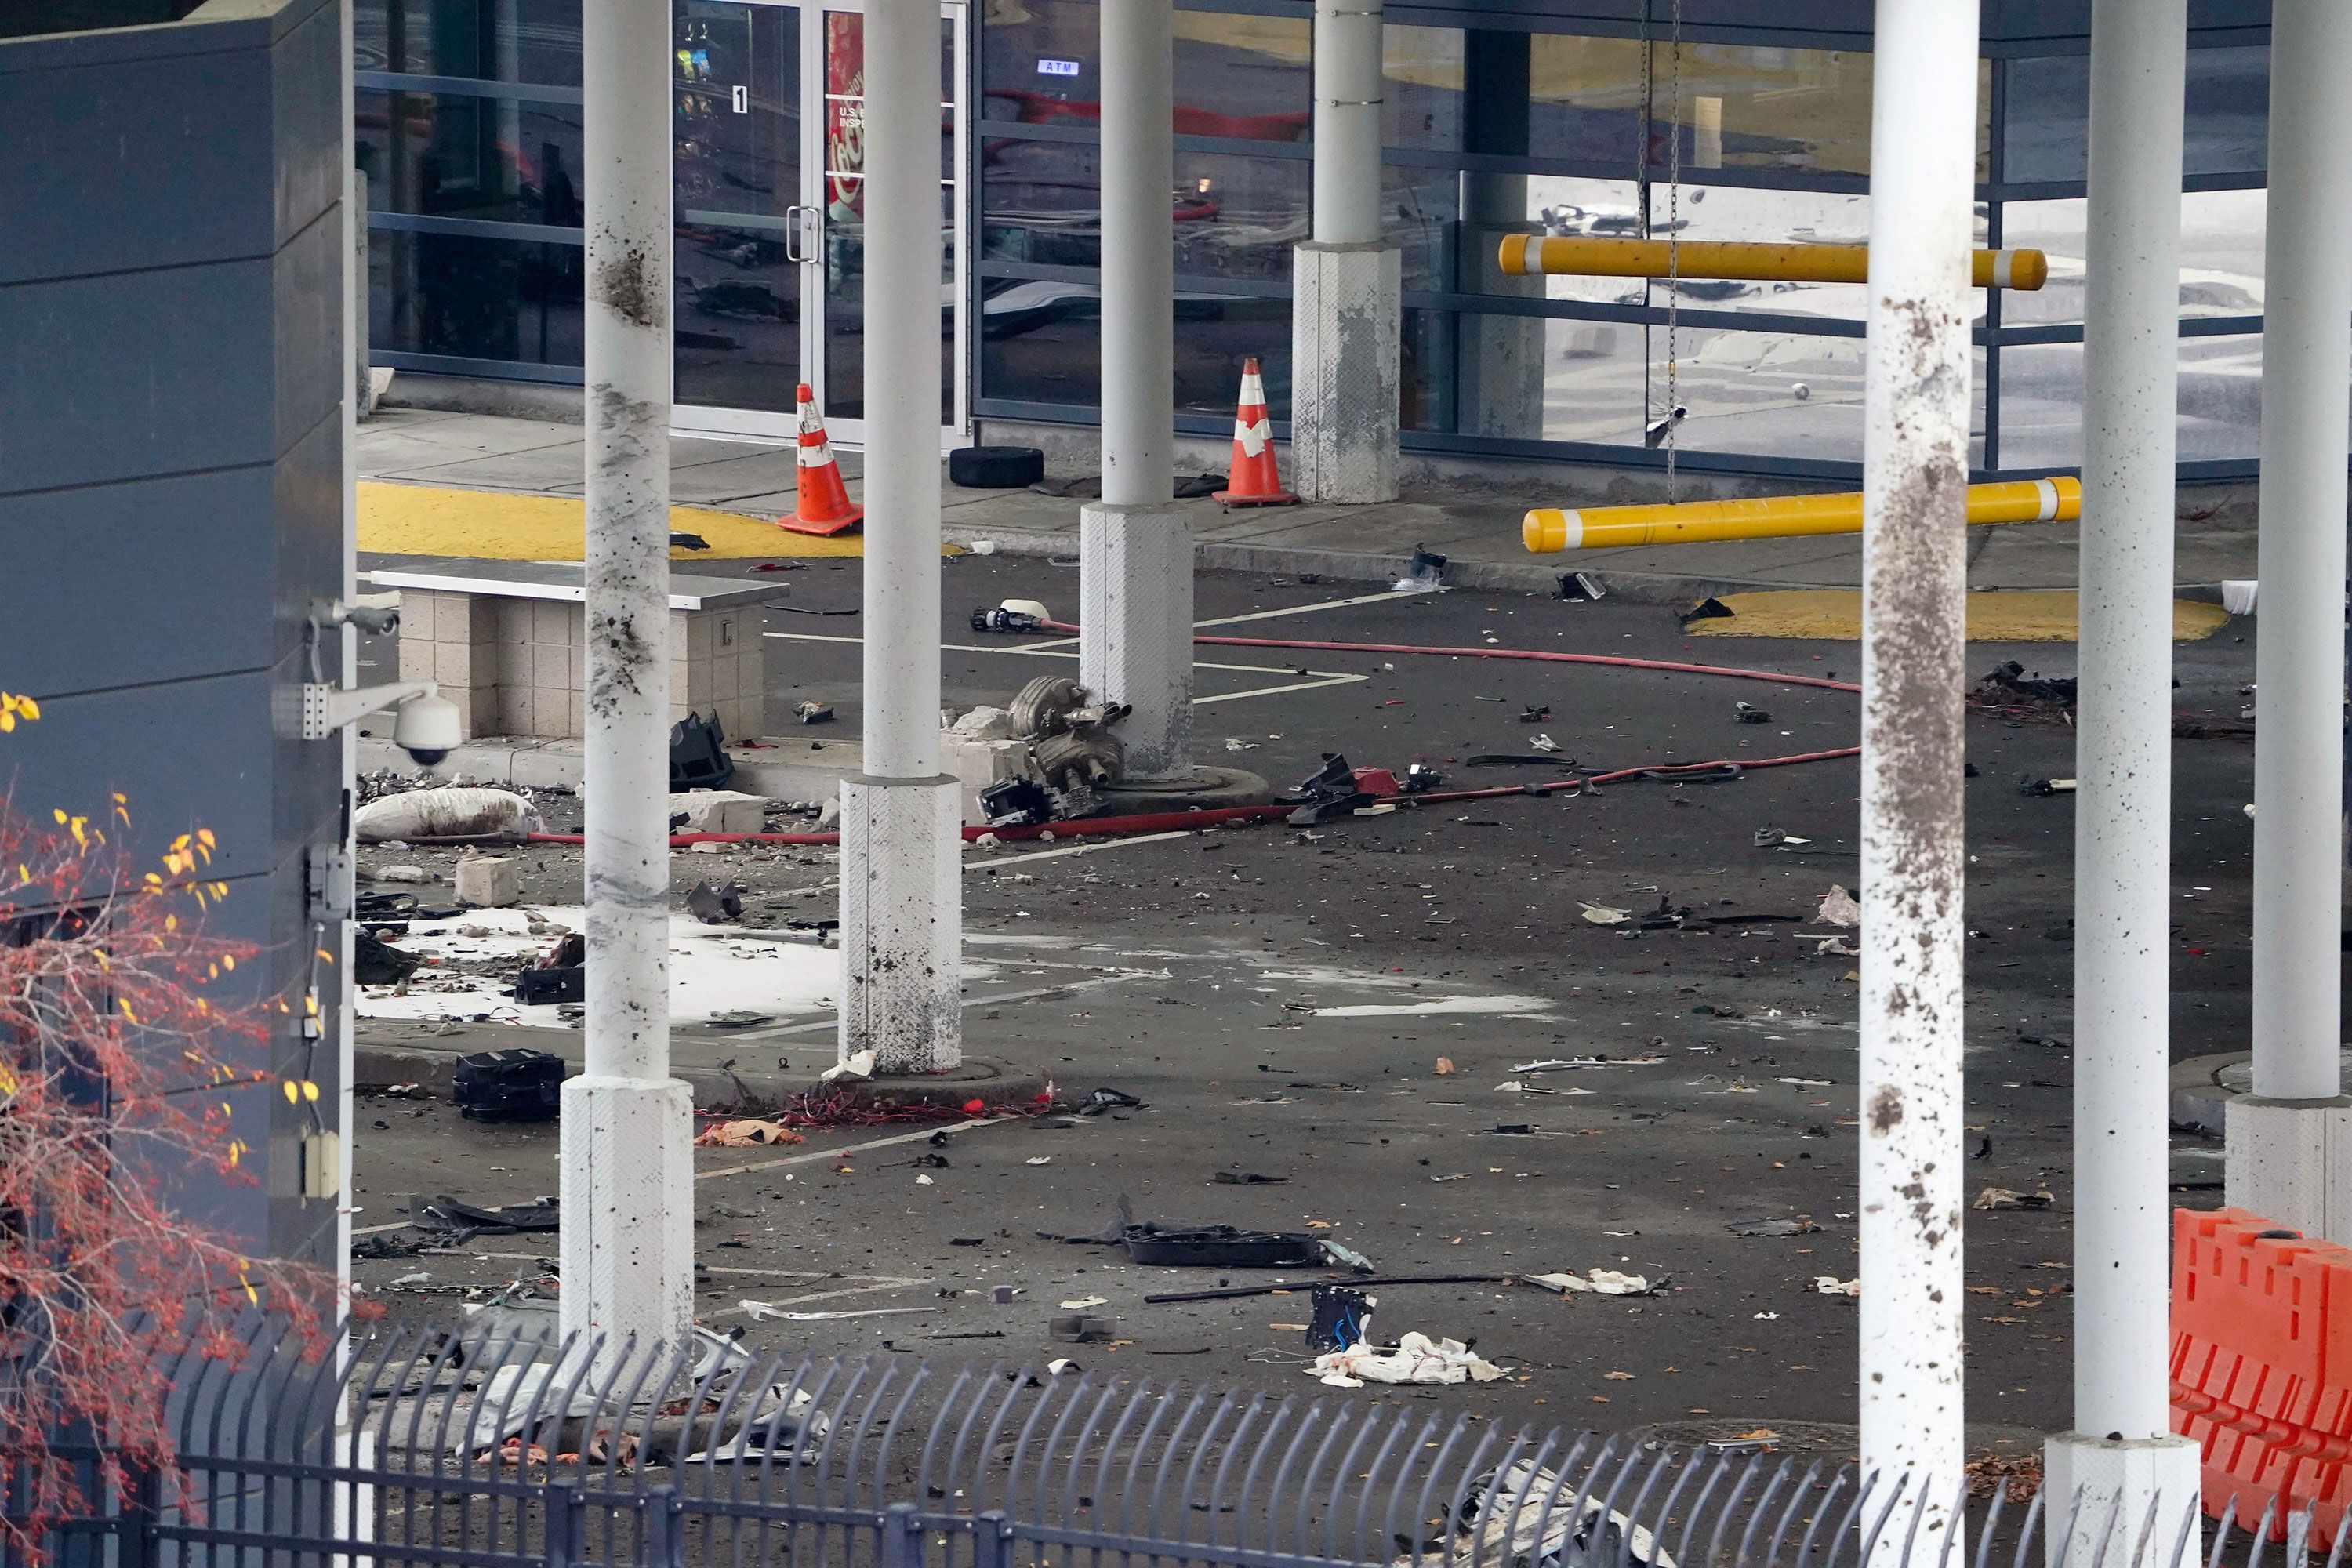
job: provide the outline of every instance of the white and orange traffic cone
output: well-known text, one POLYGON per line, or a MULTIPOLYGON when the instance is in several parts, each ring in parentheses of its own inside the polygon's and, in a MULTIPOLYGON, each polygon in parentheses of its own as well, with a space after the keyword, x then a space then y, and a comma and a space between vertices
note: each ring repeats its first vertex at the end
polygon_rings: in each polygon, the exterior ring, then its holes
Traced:
POLYGON ((1298 504, 1298 496, 1283 490, 1271 439, 1271 427, 1257 358, 1245 358, 1241 382, 1228 487, 1213 494, 1225 507, 1298 504))
POLYGON ((777 520, 779 528, 815 535, 835 535, 855 528, 862 521, 863 510, 849 497, 814 401, 812 387, 800 383, 796 394, 800 419, 796 508, 793 515, 777 520))

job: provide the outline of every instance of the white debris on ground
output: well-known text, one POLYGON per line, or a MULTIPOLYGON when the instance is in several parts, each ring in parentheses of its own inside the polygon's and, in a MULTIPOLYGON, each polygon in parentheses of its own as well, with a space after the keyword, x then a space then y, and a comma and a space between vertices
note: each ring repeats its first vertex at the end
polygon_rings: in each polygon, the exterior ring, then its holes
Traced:
MULTIPOLYGON (((576 906, 472 910, 446 919, 414 921, 394 945, 428 960, 403 986, 360 986, 355 1005, 359 1016, 406 1020, 468 1019, 494 1011, 519 1023, 558 1026, 562 1022, 558 1005, 520 1006, 508 993, 512 972, 436 973, 436 958, 475 969, 490 961, 519 966, 538 961, 562 935, 584 929, 584 910, 576 906)), ((733 925, 707 925, 679 912, 670 917, 670 1016, 676 1023, 699 1023, 727 1014, 821 1015, 835 1008, 841 960, 837 951, 733 925)), ((987 978, 995 973, 990 965, 966 965, 966 979, 987 978)))
POLYGON ((1368 1383, 1443 1385, 1498 1381, 1507 1371, 1475 1355, 1463 1342, 1450 1339, 1433 1341, 1418 1331, 1408 1331, 1392 1349, 1360 1344, 1318 1356, 1307 1370, 1326 1386, 1359 1388, 1368 1383))
POLYGON ((1452 996, 1409 1003, 1382 1004, 1373 1003, 1315 1008, 1311 1016, 1331 1017, 1404 1016, 1454 1015, 1539 1017, 1550 1016, 1553 1004, 1543 998, 1522 995, 1452 996))
POLYGON ((1817 1276, 1814 1279, 1814 1289, 1816 1293, 1824 1295, 1857 1297, 1861 1294, 1861 1283, 1858 1277, 1852 1279, 1841 1281, 1833 1276, 1817 1276))
POLYGON ((352 816, 353 837, 361 845, 546 832, 546 825, 538 806, 523 795, 504 789, 452 786, 412 791, 381 796, 359 806, 352 816))
POLYGON ((1528 1274, 1519 1276, 1522 1280, 1561 1294, 1591 1293, 1609 1295, 1644 1295, 1652 1289, 1651 1282, 1644 1276, 1596 1268, 1584 1277, 1570 1273, 1528 1274))

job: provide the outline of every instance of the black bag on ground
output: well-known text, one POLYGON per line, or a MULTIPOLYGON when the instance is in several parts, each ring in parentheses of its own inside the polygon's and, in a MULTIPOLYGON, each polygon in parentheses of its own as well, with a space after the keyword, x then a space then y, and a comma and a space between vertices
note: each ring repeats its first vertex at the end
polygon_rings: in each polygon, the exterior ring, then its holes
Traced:
POLYGON ((527 1047, 464 1055, 457 1059, 453 1095, 465 1118, 488 1121, 545 1121, 558 1118, 560 1089, 565 1076, 565 1061, 551 1053, 527 1047))

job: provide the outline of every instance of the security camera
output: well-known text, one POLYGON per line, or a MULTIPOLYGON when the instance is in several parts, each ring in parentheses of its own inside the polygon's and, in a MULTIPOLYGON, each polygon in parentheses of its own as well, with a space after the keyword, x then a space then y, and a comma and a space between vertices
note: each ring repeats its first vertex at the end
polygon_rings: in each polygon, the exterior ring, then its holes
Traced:
POLYGON ((323 740, 369 714, 390 709, 396 710, 394 741, 423 766, 432 766, 444 761, 464 740, 458 707, 439 696, 436 683, 417 680, 347 689, 321 683, 306 684, 300 689, 300 736, 307 740, 323 740))
POLYGON ((394 741, 420 765, 429 767, 442 763, 462 740, 459 710, 454 703, 430 692, 401 702, 396 710, 394 741))

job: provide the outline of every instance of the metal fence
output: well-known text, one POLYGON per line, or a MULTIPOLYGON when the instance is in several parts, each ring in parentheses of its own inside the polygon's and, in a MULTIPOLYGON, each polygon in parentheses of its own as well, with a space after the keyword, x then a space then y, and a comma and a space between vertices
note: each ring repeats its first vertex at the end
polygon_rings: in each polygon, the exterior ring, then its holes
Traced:
MULTIPOLYGON (((495 1310, 461 1328, 402 1327, 354 1344, 349 1356, 306 1360, 289 1338, 264 1330, 238 1359, 192 1352, 180 1367, 174 1413, 182 1475, 152 1482, 60 1535, 59 1562, 481 1568, 707 1564, 925 1568, 1215 1564, 1241 1568, 1840 1568, 1900 1561, 1909 1568, 2025 1568, 2044 1559, 2073 1568, 2158 1568, 2185 1563, 2262 1568, 2273 1516, 2252 1535, 2181 1517, 2125 1519, 2071 1500, 1935 1495, 1845 1466, 1776 1456, 1762 1440, 1674 1445, 1635 1437, 1498 1429, 1465 1415, 1409 1411, 1342 1394, 1268 1395, 993 1364, 938 1369, 906 1359, 758 1356, 707 1332, 684 1351, 651 1354, 558 1341, 551 1319, 495 1310)), ((2317 1543, 2340 1568, 2347 1530, 2314 1543, 2307 1512, 2286 1520, 2288 1568, 2317 1543)))

